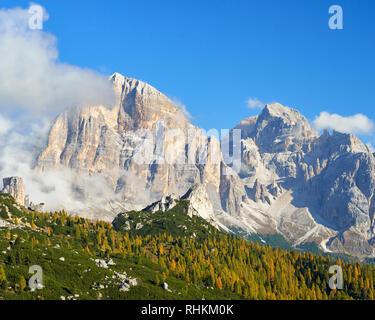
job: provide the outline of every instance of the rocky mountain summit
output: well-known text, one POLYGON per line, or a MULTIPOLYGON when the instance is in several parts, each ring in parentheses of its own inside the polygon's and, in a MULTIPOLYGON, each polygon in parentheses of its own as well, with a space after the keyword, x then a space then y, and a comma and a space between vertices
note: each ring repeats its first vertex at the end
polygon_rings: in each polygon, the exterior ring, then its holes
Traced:
POLYGON ((114 73, 110 78, 118 98, 115 106, 88 106, 84 108, 65 111, 57 117, 50 131, 47 146, 40 152, 35 170, 42 171, 69 169, 76 177, 72 183, 72 194, 90 210, 81 210, 81 214, 111 219, 120 212, 147 208, 152 211, 167 210, 178 199, 185 196, 191 201, 190 214, 196 214, 229 230, 250 233, 280 233, 295 246, 305 242, 315 242, 325 251, 343 252, 359 256, 374 256, 375 159, 369 148, 353 135, 325 131, 321 136, 310 126, 307 119, 297 111, 277 103, 267 105, 258 116, 243 120, 234 128, 242 131, 238 141, 234 141, 234 129, 229 138, 229 146, 240 145, 240 167, 237 171, 223 147, 223 142, 228 141, 228 137, 222 137, 221 143, 214 137, 207 138, 203 131, 192 125, 170 99, 146 83, 114 73), (86 177, 97 178, 88 183, 86 177), (92 189, 102 190, 93 194, 92 189))

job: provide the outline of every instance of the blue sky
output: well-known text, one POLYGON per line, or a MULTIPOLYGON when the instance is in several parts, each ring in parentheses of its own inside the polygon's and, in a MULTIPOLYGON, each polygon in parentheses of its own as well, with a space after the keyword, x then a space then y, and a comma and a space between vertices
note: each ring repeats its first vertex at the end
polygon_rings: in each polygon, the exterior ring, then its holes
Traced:
MULTIPOLYGON (((285 105, 296 108, 312 121, 322 111, 347 116, 361 113, 374 120, 375 89, 375 1, 371 0, 303 0, 278 0, 246 1, 224 0, 182 1, 148 0, 143 1, 111 0, 106 1, 42 0, 36 2, 45 7, 50 16, 44 26, 44 30, 56 35, 60 61, 93 69, 105 74, 116 72, 146 81, 167 95, 176 98, 186 105, 193 118, 193 123, 206 129, 215 128, 231 128, 240 120, 260 112, 247 107, 247 99, 255 97, 264 102, 277 101, 285 105), (334 4, 341 5, 344 13, 344 30, 331 30, 328 26, 329 15, 328 8, 334 4)), ((29 1, 3 0, 0 7, 29 6, 29 1)), ((363 136, 364 141, 371 141, 375 145, 373 136, 363 136)))

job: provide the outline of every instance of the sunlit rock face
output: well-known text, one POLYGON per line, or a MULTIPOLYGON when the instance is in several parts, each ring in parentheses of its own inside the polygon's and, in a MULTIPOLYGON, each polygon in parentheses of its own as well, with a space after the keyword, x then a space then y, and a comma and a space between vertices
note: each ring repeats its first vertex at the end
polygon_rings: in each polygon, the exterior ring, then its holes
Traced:
POLYGON ((311 128, 307 120, 295 110, 276 104, 272 104, 265 107, 259 116, 249 118, 240 122, 236 127, 242 129, 242 167, 239 175, 247 193, 247 199, 242 202, 238 220, 246 223, 250 227, 245 227, 248 231, 279 232, 295 244, 312 241, 317 243, 324 250, 338 251, 361 256, 374 256, 374 225, 375 159, 370 149, 355 136, 336 132, 330 134, 326 131, 320 136, 311 128))
POLYGON ((72 181, 72 197, 84 204, 79 208, 82 215, 110 220, 121 210, 142 209, 168 196, 182 197, 194 186, 204 185, 203 189, 198 188, 193 195, 195 210, 202 216, 222 227, 247 233, 280 233, 295 246, 305 242, 316 242, 323 250, 344 252, 361 256, 374 256, 375 160, 369 148, 353 135, 325 132, 320 136, 310 125, 307 119, 297 111, 277 103, 265 106, 259 115, 242 120, 235 128, 241 130, 239 145, 241 165, 239 171, 225 159, 222 146, 215 137, 208 138, 199 128, 193 126, 170 99, 148 84, 115 73, 110 78, 117 95, 117 103, 113 106, 90 106, 65 111, 57 117, 49 133, 47 146, 40 152, 35 169, 39 172, 67 169, 74 173, 72 181))
POLYGON ((8 194, 12 196, 18 204, 24 206, 25 204, 25 191, 23 178, 19 177, 6 177, 8 178, 3 178, 3 188, 0 192, 0 193, 4 194, 8 194))
POLYGON ((208 139, 202 131, 190 124, 183 114, 171 100, 151 86, 141 81, 127 78, 117 73, 110 77, 118 98, 117 104, 110 108, 103 106, 91 106, 66 111, 58 116, 50 131, 46 148, 38 156, 36 171, 58 170, 63 167, 75 170, 77 177, 74 182, 74 188, 84 194, 84 200, 99 202, 95 192, 95 199, 90 198, 90 188, 99 187, 91 185, 87 186, 80 184, 81 177, 85 175, 105 177, 106 189, 112 190, 113 194, 102 199, 105 204, 109 197, 112 202, 111 209, 140 209, 165 195, 173 194, 182 195, 195 183, 205 183, 212 184, 218 193, 220 185, 220 168, 222 160, 220 150, 220 143, 214 138, 208 139))

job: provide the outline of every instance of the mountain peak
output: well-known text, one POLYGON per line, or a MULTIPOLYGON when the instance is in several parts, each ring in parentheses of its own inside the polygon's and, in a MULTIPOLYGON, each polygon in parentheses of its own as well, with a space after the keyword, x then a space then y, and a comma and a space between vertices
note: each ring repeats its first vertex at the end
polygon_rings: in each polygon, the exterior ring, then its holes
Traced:
MULTIPOLYGON (((317 137, 317 133, 312 129, 307 119, 301 114, 297 110, 284 106, 279 103, 274 103, 272 104, 267 104, 260 114, 256 119, 255 125, 252 124, 250 132, 248 136, 254 139, 256 143, 263 151, 270 152, 275 152, 298 149, 308 140, 317 137)), ((254 119, 252 119, 253 124, 254 119)))
POLYGON ((109 80, 113 80, 124 79, 127 78, 121 74, 117 72, 114 72, 109 78, 109 80))
POLYGON ((146 88, 149 92, 160 93, 159 91, 150 85, 144 82, 137 79, 127 77, 117 72, 115 72, 107 79, 113 83, 115 89, 119 90, 118 94, 123 92, 124 88, 127 92, 137 88, 141 91, 146 88))
POLYGON ((119 103, 122 107, 123 111, 128 114, 129 118, 125 116, 130 122, 131 126, 126 128, 152 128, 156 122, 163 119, 167 127, 185 127, 188 123, 188 121, 173 101, 154 87, 146 82, 136 79, 127 77, 117 72, 115 72, 108 78, 112 83, 118 97, 119 103))
POLYGON ((305 119, 303 115, 301 114, 296 110, 289 107, 283 106, 282 104, 278 103, 273 103, 271 104, 267 104, 263 110, 261 114, 261 116, 263 115, 267 117, 271 117, 280 118, 287 120, 289 122, 295 123, 301 120, 301 119, 305 119))
POLYGON ((245 139, 251 135, 255 127, 258 116, 252 116, 240 121, 234 128, 235 129, 240 129, 241 131, 241 136, 244 140, 245 139))
POLYGON ((268 111, 269 113, 277 115, 282 115, 280 114, 286 113, 291 109, 287 107, 286 107, 281 104, 276 102, 277 103, 266 104, 264 109, 268 111))

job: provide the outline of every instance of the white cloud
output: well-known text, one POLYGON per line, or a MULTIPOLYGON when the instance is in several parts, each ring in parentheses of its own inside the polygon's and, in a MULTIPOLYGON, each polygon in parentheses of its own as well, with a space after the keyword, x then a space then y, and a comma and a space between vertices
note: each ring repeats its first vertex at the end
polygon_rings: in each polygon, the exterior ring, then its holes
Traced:
MULTIPOLYGON (((63 63, 58 60, 58 51, 56 45, 56 39, 53 35, 41 30, 30 29, 29 24, 30 15, 27 9, 17 8, 13 9, 0 9, 0 108, 11 110, 20 108, 33 112, 57 112, 69 107, 97 104, 112 105, 115 101, 113 90, 109 81, 102 75, 94 71, 63 63)), ((45 11, 44 20, 48 19, 48 15, 45 11)))
POLYGON ((247 101, 247 106, 252 109, 259 109, 257 108, 262 109, 265 105, 265 103, 264 103, 257 98, 255 97, 253 98, 249 98, 247 101))
POLYGON ((63 209, 64 208, 75 213, 80 211, 86 209, 83 213, 87 215, 95 208, 107 206, 110 201, 119 200, 112 187, 104 177, 92 175, 82 172, 78 184, 76 172, 65 167, 51 169, 46 171, 34 170, 35 162, 40 151, 45 147, 47 134, 50 127, 51 119, 43 118, 36 123, 18 119, 14 120, 14 127, 0 138, 0 177, 19 176, 23 178, 25 183, 25 190, 33 203, 38 203, 42 202, 46 204, 46 209, 51 211, 63 209), (85 190, 84 195, 76 190, 85 190))
POLYGON ((6 134, 13 126, 13 122, 10 120, 4 117, 0 114, 0 137, 6 134))
POLYGON ((189 119, 189 121, 193 119, 192 115, 188 112, 186 105, 185 105, 179 100, 175 97, 171 97, 170 99, 183 114, 188 121, 189 119))
POLYGON ((314 125, 317 130, 328 129, 332 129, 339 132, 344 133, 360 134, 369 135, 373 132, 374 126, 374 122, 366 116, 362 114, 357 114, 352 116, 344 117, 337 114, 331 114, 327 112, 322 111, 319 116, 314 119, 314 125))
MULTIPOLYGON (((78 210, 88 204, 80 198, 80 193, 71 187, 77 186, 76 173, 66 168, 57 169, 46 172, 34 170, 36 160, 40 152, 45 146, 52 119, 57 113, 67 108, 85 105, 105 105, 109 107, 115 102, 115 96, 111 83, 105 77, 94 71, 59 62, 56 44, 56 38, 50 34, 41 30, 33 30, 29 28, 29 14, 27 9, 14 8, 16 9, 0 9, 0 168, 0 178, 8 176, 20 176, 24 178, 26 191, 33 202, 46 202, 48 211, 63 208, 78 210), (10 119, 9 114, 14 115, 10 119)), ((100 202, 115 198, 112 188, 100 177, 90 176, 82 174, 80 182, 86 187, 89 204, 93 207, 100 202)), ((45 11, 44 18, 49 18, 45 11)))
POLYGON ((371 143, 369 143, 371 142, 367 143, 368 148, 369 146, 370 151, 374 153, 375 151, 375 149, 371 143))

